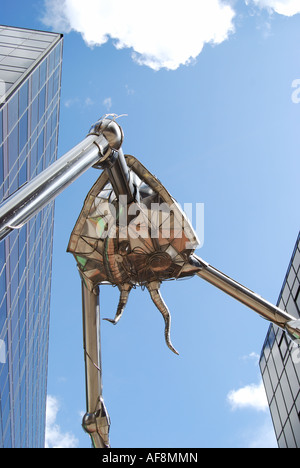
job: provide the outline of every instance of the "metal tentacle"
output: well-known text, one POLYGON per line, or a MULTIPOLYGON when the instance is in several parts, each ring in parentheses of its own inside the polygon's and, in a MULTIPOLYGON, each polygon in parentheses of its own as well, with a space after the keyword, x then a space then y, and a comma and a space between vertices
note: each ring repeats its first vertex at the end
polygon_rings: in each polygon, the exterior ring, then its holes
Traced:
POLYGON ((126 306, 130 292, 132 288, 131 284, 126 283, 121 286, 120 287, 120 297, 118 306, 116 314, 114 319, 104 318, 104 320, 108 321, 113 324, 116 325, 120 319, 126 306))
POLYGON ((164 319, 165 323, 165 340, 167 345, 171 351, 178 355, 179 354, 172 344, 170 340, 170 328, 171 318, 170 313, 161 295, 160 290, 160 281, 154 281, 147 284, 145 284, 150 294, 152 300, 158 309, 161 313, 164 319))

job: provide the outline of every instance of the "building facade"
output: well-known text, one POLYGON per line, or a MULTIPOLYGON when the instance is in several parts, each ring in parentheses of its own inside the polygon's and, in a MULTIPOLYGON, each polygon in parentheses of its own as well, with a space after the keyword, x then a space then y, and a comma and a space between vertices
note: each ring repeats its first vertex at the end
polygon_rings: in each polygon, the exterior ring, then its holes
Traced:
MULTIPOLYGON (((260 359, 260 367, 266 392, 278 444, 279 448, 300 448, 300 348, 293 344, 282 330, 272 325, 269 328, 260 359)), ((300 317, 300 232, 298 237, 282 288, 278 302, 279 307, 285 310, 296 318, 300 317)))
MULTIPOLYGON (((52 202, 20 229, 12 232, 6 239, 0 242, 0 448, 35 448, 44 446, 48 349, 48 341, 53 229, 54 202, 52 202)), ((57 149, 63 37, 59 34, 11 27, 0 26, 0 203, 57 159, 57 149)))

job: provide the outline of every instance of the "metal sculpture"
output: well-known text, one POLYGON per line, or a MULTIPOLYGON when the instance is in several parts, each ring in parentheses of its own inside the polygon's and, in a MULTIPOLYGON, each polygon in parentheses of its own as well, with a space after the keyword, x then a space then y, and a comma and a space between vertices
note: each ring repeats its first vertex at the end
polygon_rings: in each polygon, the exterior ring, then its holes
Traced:
MULTIPOLYGON (((300 339, 300 321, 280 309, 219 271, 194 254, 199 241, 190 223, 176 202, 157 178, 152 175, 136 158, 130 155, 124 156, 121 147, 123 140, 123 131, 114 119, 104 118, 96 123, 90 131, 89 135, 103 135, 109 142, 109 150, 102 156, 94 167, 104 170, 88 194, 83 207, 70 238, 68 249, 74 256, 83 282, 84 295, 97 296, 99 284, 110 284, 119 288, 120 298, 115 319, 105 319, 116 325, 121 318, 131 290, 138 286, 146 287, 154 303, 161 313, 165 324, 164 334, 166 343, 170 350, 178 354, 170 339, 170 313, 160 294, 160 286, 163 281, 197 275, 246 305, 287 332, 294 341, 300 339)), ((95 446, 108 446, 109 419, 103 402, 95 392, 93 398, 94 410, 85 416, 83 426, 91 436, 95 446)), ((93 362, 94 368, 101 370, 85 349, 87 367, 93 362)), ((96 336, 93 340, 96 347, 96 336)))

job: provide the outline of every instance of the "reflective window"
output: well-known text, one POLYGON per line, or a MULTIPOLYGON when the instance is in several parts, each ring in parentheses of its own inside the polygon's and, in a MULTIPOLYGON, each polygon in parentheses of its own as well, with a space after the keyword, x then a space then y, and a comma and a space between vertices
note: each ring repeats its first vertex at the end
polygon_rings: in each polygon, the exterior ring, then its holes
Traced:
POLYGON ((298 249, 297 250, 295 254, 295 257, 293 261, 293 265, 295 269, 296 272, 299 271, 300 267, 300 253, 298 249))
POLYGON ((263 377, 265 389, 268 401, 269 402, 272 400, 273 394, 274 393, 269 375, 268 368, 266 368, 263 374, 263 377))
POLYGON ((54 90, 55 90, 59 89, 59 85, 60 77, 59 69, 56 69, 54 73, 54 90))
MULTIPOLYGON (((0 274, 2 270, 5 263, 5 244, 4 242, 0 242, 0 274)), ((0 297, 0 302, 1 300, 1 295, 0 297)))
POLYGON ((279 347, 281 355, 282 360, 284 360, 286 356, 288 349, 288 344, 286 336, 285 332, 284 334, 283 332, 280 340, 279 347))
POLYGON ((277 406, 276 400, 274 397, 270 405, 270 408, 271 412, 274 426, 277 437, 278 437, 281 431, 281 427, 282 427, 280 418, 277 406))
POLYGON ((38 138, 38 161, 37 172, 40 173, 43 169, 43 164, 44 142, 44 129, 43 129, 38 138))
MULTIPOLYGON (((0 330, 3 330, 4 325, 5 325, 7 314, 7 307, 6 296, 1 295, 0 304, 0 330)), ((0 277, 0 289, 2 289, 4 282, 4 286, 6 289, 6 274, 5 269, 4 271, 0 277), (1 285, 2 282, 2 287, 1 285)))
POLYGON ((300 422, 300 391, 299 394, 297 398, 296 399, 296 409, 298 413, 299 419, 300 422))
POLYGON ((49 106, 53 98, 53 87, 54 79, 53 74, 52 74, 48 82, 48 86, 47 101, 47 107, 49 106))
POLYGON ((287 447, 284 434, 283 432, 279 438, 278 443, 279 448, 283 448, 281 449, 287 448, 287 447))
POLYGON ((52 116, 52 128, 56 128, 58 117, 58 106, 56 106, 53 111, 52 116))
POLYGON ((293 285, 296 275, 295 271, 294 271, 293 267, 291 267, 287 280, 288 286, 289 284, 290 289, 292 289, 293 285))
POLYGON ((274 391, 275 391, 278 381, 278 377, 276 371, 276 370, 273 359, 272 354, 270 354, 269 358, 267 363, 270 377, 271 383, 274 391))
POLYGON ((269 335, 268 339, 269 343, 271 349, 273 345, 275 340, 275 333, 273 327, 271 327, 269 334, 269 335))
POLYGON ((285 304, 286 304, 290 293, 287 283, 284 289, 282 294, 282 298, 285 304))
POLYGON ((20 161, 19 172, 19 187, 20 187, 25 183, 27 182, 27 156, 25 160, 24 158, 24 162, 20 161))
POLYGON ((54 50, 50 53, 49 58, 49 66, 50 74, 54 68, 55 64, 55 52, 54 50))
MULTIPOLYGON (((27 231, 27 227, 28 226, 24 225, 21 230, 20 228, 18 240, 19 244, 19 268, 22 276, 25 271, 27 260, 26 238, 27 231)), ((20 292, 20 302, 22 299, 24 303, 25 300, 25 296, 23 297, 20 292)), ((22 292, 24 291, 24 287, 23 285, 22 292)))
POLYGON ((38 122, 38 97, 36 97, 33 101, 31 105, 31 131, 32 133, 37 126, 38 122))
MULTIPOLYGON (((48 167, 49 163, 50 165, 51 155, 50 150, 50 146, 49 143, 46 149, 45 158, 45 166, 48 167)), ((49 141, 47 140, 46 140, 47 142, 49 141)))
POLYGON ((287 307, 288 313, 295 317, 299 316, 298 315, 298 310, 296 304, 291 294, 290 296, 287 303, 287 307))
POLYGON ((39 68, 37 68, 33 73, 32 77, 31 82, 32 98, 34 99, 38 93, 39 87, 39 68))
POLYGON ((39 118, 41 119, 44 114, 45 110, 45 104, 46 90, 46 86, 44 86, 41 90, 39 94, 39 118))
POLYGON ((22 85, 19 91, 19 114, 20 116, 24 113, 28 106, 28 80, 26 80, 22 85))
MULTIPOLYGON (((9 438, 11 436, 10 431, 10 416, 9 412, 10 412, 9 390, 9 382, 7 377, 7 371, 6 373, 4 368, 1 377, 3 376, 3 382, 1 382, 1 406, 2 420, 3 434, 5 434, 7 430, 9 438)), ((7 340, 6 342, 6 350, 7 348, 7 340)), ((9 444, 9 441, 5 442, 9 444)), ((7 363, 6 366, 7 368, 7 363)))
POLYGON ((282 392, 280 384, 277 387, 275 394, 275 397, 279 411, 282 423, 284 424, 287 418, 288 414, 286 408, 285 401, 282 392))
POLYGON ((18 176, 17 178, 18 170, 18 161, 17 163, 18 157, 18 124, 10 134, 8 138, 8 148, 9 170, 9 193, 11 194, 17 190, 18 186, 18 176))
POLYGON ((4 297, 6 292, 6 278, 5 269, 4 269, 0 277, 0 300, 1 302, 4 297))
MULTIPOLYGON (((275 344, 272 349, 272 356, 275 364, 276 370, 277 375, 280 380, 284 367, 284 364, 281 356, 279 347, 275 344)), ((282 333, 280 329, 280 336, 281 334, 282 333)))
POLYGON ((54 65, 56 68, 59 64, 61 57, 62 48, 62 44, 60 43, 55 49, 55 54, 54 65))
POLYGON ((46 82, 47 70, 47 60, 44 60, 41 64, 39 68, 40 70, 40 85, 39 83, 40 88, 42 88, 46 82))
POLYGON ((17 93, 9 100, 8 105, 8 133, 10 133, 13 128, 18 120, 18 106, 19 108, 18 101, 18 93, 17 93))
POLYGON ((4 176, 3 159, 3 145, 0 145, 0 197, 2 200, 3 196, 3 190, 4 176))
POLYGON ((14 129, 10 134, 8 138, 8 153, 9 165, 10 169, 14 166, 19 154, 18 151, 19 148, 18 143, 18 125, 14 127, 14 129))
POLYGON ((288 380, 288 378, 286 372, 283 372, 280 383, 281 383, 282 392, 284 396, 284 400, 287 408, 288 413, 290 413, 294 403, 294 401, 288 380))
POLYGON ((297 448, 300 448, 300 423, 299 416, 297 412, 296 408, 293 408, 289 416, 290 421, 293 433, 297 446, 297 448))
POLYGON ((3 113, 1 109, 0 111, 0 143, 2 143, 3 139, 3 113))
POLYGON ((297 397, 300 388, 296 370, 293 361, 290 359, 286 362, 285 369, 288 376, 289 383, 294 399, 297 397))
POLYGON ((49 143, 52 133, 52 122, 51 118, 48 118, 47 122, 46 123, 46 138, 47 144, 49 143))
POLYGON ((298 291, 296 295, 296 304, 298 309, 298 313, 300 313, 300 288, 299 286, 298 291))
POLYGON ((290 422, 288 419, 284 428, 284 433, 288 448, 295 448, 297 447, 295 441, 293 433, 290 422))
MULTIPOLYGON (((295 298, 295 301, 296 303, 297 293, 300 286, 300 278, 298 278, 296 277, 295 281, 293 286, 292 293, 293 298, 295 298)), ((298 310, 298 315, 300 315, 300 310, 298 310)), ((298 307, 297 303, 296 306, 298 307)))
POLYGON ((20 120, 19 127, 19 152, 21 153, 28 140, 28 112, 26 111, 20 120))
POLYGON ((30 156, 30 178, 32 178, 36 175, 37 157, 37 142, 35 142, 32 147, 31 149, 30 156))

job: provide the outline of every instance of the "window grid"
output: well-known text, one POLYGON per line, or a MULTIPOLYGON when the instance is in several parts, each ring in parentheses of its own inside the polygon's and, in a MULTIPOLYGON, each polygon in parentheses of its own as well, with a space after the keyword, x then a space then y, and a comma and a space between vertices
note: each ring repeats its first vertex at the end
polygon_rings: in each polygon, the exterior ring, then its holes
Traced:
MULTIPOLYGON (((32 149, 37 142, 45 127, 51 122, 52 130, 50 138, 46 140, 46 148, 43 143, 43 152, 38 160, 36 164, 36 168, 40 166, 44 169, 43 158, 47 150, 47 147, 51 145, 52 138, 56 137, 58 118, 58 106, 60 90, 60 82, 57 83, 58 89, 55 87, 56 91, 53 96, 53 90, 55 78, 58 79, 60 75, 61 60, 49 76, 43 89, 45 89, 45 94, 44 98, 45 108, 42 115, 36 125, 31 129, 29 115, 34 112, 33 103, 39 97, 40 93, 34 92, 32 97, 32 80, 29 79, 31 86, 29 86, 29 93, 30 97, 28 105, 14 125, 10 130, 3 142, 3 148, 6 153, 10 153, 9 142, 14 135, 14 131, 19 141, 19 123, 27 114, 27 132, 29 136, 27 151, 28 156, 22 162, 21 155, 17 158, 11 166, 9 163, 9 154, 6 157, 8 161, 9 170, 7 176, 10 181, 8 190, 4 190, 5 194, 5 198, 13 193, 18 187, 17 180, 20 168, 25 164, 28 159, 32 149), (45 115, 48 118, 45 120, 45 115), (51 93, 50 86, 52 87, 51 93), (51 100, 49 101, 49 95, 51 100)), ((5 104, 9 108, 4 110, 5 119, 9 118, 8 112, 11 101, 10 100, 5 104)), ((4 180, 0 185, 0 193, 4 186, 4 180)), ((45 62, 49 68, 49 57, 45 62)), ((3 123, 9 128, 8 121, 3 123)), ((28 174, 26 174, 26 180, 28 180, 28 174)), ((35 176, 38 172, 34 171, 35 176)))
MULTIPOLYGON (((296 350, 295 346, 292 341, 287 339, 285 332, 271 324, 269 329, 261 355, 260 362, 260 366, 276 435, 278 441, 279 447, 286 448, 300 448, 300 421, 297 415, 300 410, 300 364, 297 354, 296 359, 293 359, 293 354, 296 350)), ((279 306, 294 315, 299 316, 299 309, 296 308, 296 295, 299 287, 300 277, 300 232, 297 241, 292 257, 283 285, 278 302, 279 306)))
MULTIPOLYGON (((34 255, 36 254, 37 250, 37 244, 40 240, 42 236, 42 232, 41 232, 39 233, 38 234, 37 241, 34 246, 34 250, 31 253, 28 258, 29 258, 28 268, 29 270, 32 266, 34 262, 34 255)), ((14 241, 10 246, 8 255, 6 259, 6 263, 11 260, 11 254, 14 248, 15 248, 18 241, 18 237, 16 237, 14 241)), ((46 210, 44 216, 45 220, 51 213, 52 209, 52 205, 50 204, 43 210, 46 210)), ((19 289, 23 286, 25 279, 24 277, 25 273, 23 273, 21 278, 20 280, 20 284, 19 289)), ((29 232, 29 234, 33 234, 33 230, 35 230, 35 225, 36 224, 32 223, 33 224, 29 232)), ((5 295, 0 303, 0 307, 1 306, 7 294, 7 292, 6 291, 5 295)), ((17 264, 11 276, 13 277, 15 273, 18 266, 17 264)), ((0 276, 2 275, 4 268, 5 270, 5 264, 0 274, 0 276)), ((24 252, 26 248, 25 244, 22 252, 24 252)), ((9 288, 11 285, 11 280, 8 284, 9 288)))
MULTIPOLYGON (((0 364, 0 447, 42 447, 44 440, 48 345, 53 233, 54 202, 52 202, 18 231, 13 231, 0 245, 2 258, 4 245, 5 257, 0 259, 0 337, 5 343, 5 362, 0 364)), ((53 42, 53 48, 37 64, 36 59, 42 54, 30 45, 37 45, 28 41, 21 47, 15 44, 14 28, 9 39, 8 29, 2 30, 0 26, 0 73, 3 68, 18 73, 22 68, 16 57, 28 52, 29 57, 25 62, 32 67, 22 82, 15 85, 9 99, 4 104, 0 97, 0 199, 9 195, 45 168, 56 159, 57 151, 62 43, 58 35, 48 35, 49 43, 40 45, 43 52, 53 42), (8 38, 6 46, 8 60, 4 58, 3 31, 8 38)))
MULTIPOLYGON (((46 284, 44 290, 40 286, 41 277, 36 278, 36 275, 33 276, 31 285, 34 289, 31 302, 28 306, 28 310, 32 310, 34 305, 34 298, 39 289, 43 290, 44 293, 40 300, 41 305, 40 309, 46 312, 43 320, 47 323, 49 312, 49 295, 51 284, 51 259, 48 257, 51 256, 52 251, 51 247, 53 234, 52 228, 45 236, 44 232, 47 227, 47 223, 45 223, 44 229, 37 238, 34 244, 34 248, 30 255, 31 259, 28 266, 28 271, 34 262, 35 253, 39 252, 38 248, 42 235, 47 240, 49 236, 51 239, 48 245, 48 248, 43 257, 42 256, 43 265, 48 264, 47 279, 45 279, 46 284)), ((34 318, 32 313, 29 322, 28 329, 32 329, 32 332, 27 340, 27 344, 28 352, 30 353, 35 344, 34 336, 40 326, 41 331, 44 327, 44 334, 48 331, 41 320, 36 320, 33 325, 34 318)), ((16 386, 15 388, 14 395, 18 395, 20 391, 21 387, 20 383, 23 377, 25 370, 25 362, 20 370, 19 378, 14 382, 16 386)), ((36 371, 30 371, 31 382, 35 382, 39 377, 39 372, 37 372, 40 368, 41 364, 37 365, 36 358, 31 365, 35 366, 36 371)), ((42 353, 40 349, 35 350, 35 356, 37 356, 41 362, 45 361, 44 355, 46 351, 43 346, 42 353)), ((49 219, 48 216, 51 216, 53 206, 47 206, 47 212, 45 215, 45 219, 49 219)), ((23 283, 28 280, 28 272, 26 274, 22 273, 23 283)), ((32 223, 31 231, 35 230, 35 223, 32 223)), ((18 348, 13 352, 18 353, 19 349, 18 348)), ((15 360, 16 354, 13 357, 13 363, 15 360)), ((8 424, 6 430, 8 430, 9 426, 8 424)), ((23 348, 27 345, 24 343, 23 348)))

